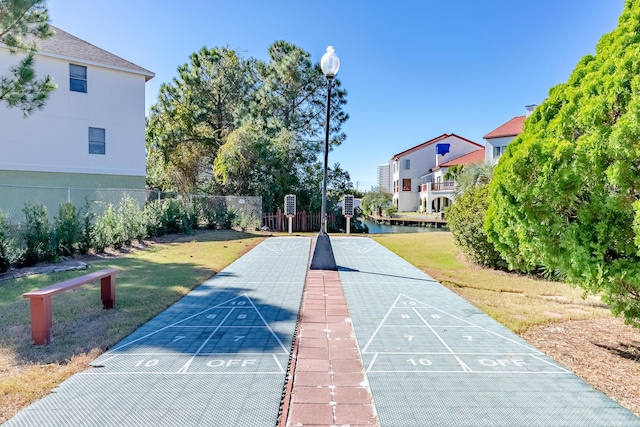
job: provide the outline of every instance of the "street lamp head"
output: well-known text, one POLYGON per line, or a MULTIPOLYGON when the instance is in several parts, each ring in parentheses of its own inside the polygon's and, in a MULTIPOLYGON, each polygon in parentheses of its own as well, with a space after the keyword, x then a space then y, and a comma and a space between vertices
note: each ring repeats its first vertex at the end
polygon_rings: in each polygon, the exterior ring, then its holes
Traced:
POLYGON ((326 52, 322 57, 320 62, 322 71, 327 78, 333 78, 337 73, 339 69, 340 65, 340 60, 336 55, 332 46, 328 46, 326 52))

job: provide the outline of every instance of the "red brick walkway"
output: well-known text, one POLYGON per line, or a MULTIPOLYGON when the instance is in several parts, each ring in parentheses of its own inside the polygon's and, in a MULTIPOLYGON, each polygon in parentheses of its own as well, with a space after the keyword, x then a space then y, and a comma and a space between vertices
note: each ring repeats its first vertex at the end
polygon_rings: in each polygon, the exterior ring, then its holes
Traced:
POLYGON ((289 412, 281 420, 280 426, 377 426, 378 423, 360 355, 339 276, 337 271, 317 270, 309 270, 307 276, 301 310, 297 341, 297 355, 293 369, 293 387, 289 395, 285 396, 285 410, 289 412))

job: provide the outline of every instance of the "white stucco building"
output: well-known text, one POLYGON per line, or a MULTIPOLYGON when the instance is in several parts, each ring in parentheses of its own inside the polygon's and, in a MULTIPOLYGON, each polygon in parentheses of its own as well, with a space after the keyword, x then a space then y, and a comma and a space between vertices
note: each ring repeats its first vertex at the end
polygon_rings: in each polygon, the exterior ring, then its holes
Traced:
POLYGON ((457 183, 453 180, 447 179, 447 173, 451 167, 456 166, 468 167, 470 165, 484 162, 485 156, 485 149, 484 147, 445 162, 440 162, 439 165, 431 169, 429 173, 424 175, 420 179, 420 212, 433 213, 444 212, 444 209, 454 203, 456 196, 456 189, 457 183))
MULTIPOLYGON (((0 103, 0 184, 56 187, 113 188, 145 188, 145 82, 153 77, 154 73, 95 46, 53 26, 56 35, 49 39, 40 41, 35 68, 39 79, 49 74, 59 87, 51 95, 44 109, 34 112, 26 119, 19 109, 11 109, 0 103)), ((0 75, 8 74, 10 68, 18 63, 22 55, 10 55, 8 49, 0 44, 0 75)))
POLYGON ((483 146, 472 141, 454 134, 444 134, 392 156, 390 163, 393 187, 393 202, 400 212, 414 212, 419 210, 421 205, 420 195, 421 189, 421 178, 430 173, 431 169, 451 160, 482 148, 483 146))

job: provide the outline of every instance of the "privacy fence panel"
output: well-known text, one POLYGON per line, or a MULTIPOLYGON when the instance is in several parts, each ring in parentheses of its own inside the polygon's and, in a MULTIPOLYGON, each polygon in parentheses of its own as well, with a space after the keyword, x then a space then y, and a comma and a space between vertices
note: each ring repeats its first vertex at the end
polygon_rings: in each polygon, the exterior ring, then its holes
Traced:
MULTIPOLYGON (((292 226, 294 232, 315 232, 320 230, 322 221, 321 220, 321 213, 314 214, 308 213, 305 211, 299 211, 293 219, 292 226)), ((264 214, 262 217, 262 227, 271 231, 284 232, 288 231, 288 217, 278 208, 276 212, 272 214, 264 214)), ((333 214, 328 214, 328 222, 330 228, 335 228, 335 218, 333 214)))

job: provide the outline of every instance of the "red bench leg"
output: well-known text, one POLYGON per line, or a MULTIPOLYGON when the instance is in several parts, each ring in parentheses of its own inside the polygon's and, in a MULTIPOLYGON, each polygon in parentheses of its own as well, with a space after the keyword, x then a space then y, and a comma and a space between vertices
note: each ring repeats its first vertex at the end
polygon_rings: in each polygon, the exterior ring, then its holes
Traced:
POLYGON ((116 282, 115 275, 111 275, 101 279, 101 297, 103 304, 103 309, 110 309, 114 307, 115 303, 115 298, 116 282))
POLYGON ((52 321, 52 316, 51 297, 45 296, 39 298, 31 298, 30 301, 31 316, 32 338, 36 345, 42 345, 47 344, 50 340, 52 321))

